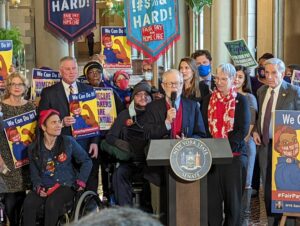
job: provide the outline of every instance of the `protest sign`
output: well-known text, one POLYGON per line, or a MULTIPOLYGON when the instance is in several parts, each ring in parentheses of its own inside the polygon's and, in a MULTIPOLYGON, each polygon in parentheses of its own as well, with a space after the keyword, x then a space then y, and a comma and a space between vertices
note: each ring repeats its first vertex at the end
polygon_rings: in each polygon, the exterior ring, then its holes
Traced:
POLYGON ((53 85, 61 81, 59 80, 61 79, 58 71, 49 70, 37 69, 34 68, 32 71, 32 77, 31 96, 31 100, 39 101, 42 90, 42 89, 53 85))
POLYGON ((249 50, 249 49, 246 43, 243 39, 239 39, 241 40, 235 40, 227 42, 225 42, 225 44, 233 61, 235 66, 239 65, 244 66, 249 68, 253 67, 257 67, 258 65, 256 61, 249 50))
POLYGON ((87 92, 83 92, 76 94, 71 94, 69 100, 70 111, 71 115, 75 118, 75 122, 72 126, 72 133, 73 137, 79 140, 80 139, 97 136, 100 132, 99 131, 99 118, 97 108, 97 103, 96 94, 94 90, 87 92))
POLYGON ((129 45, 127 43, 126 31, 125 27, 112 27, 105 26, 101 27, 101 37, 102 53, 105 57, 105 62, 103 66, 105 68, 130 68, 131 66, 131 49, 129 45))
POLYGON ((34 140, 36 124, 37 124, 36 119, 36 111, 31 111, 26 113, 10 118, 3 120, 4 129, 7 139, 12 156, 14 163, 15 168, 19 168, 29 163, 27 148, 30 143, 34 140))
POLYGON ((98 102, 97 105, 98 112, 100 125, 100 129, 101 131, 105 130, 109 130, 117 116, 115 101, 113 91, 111 88, 96 88, 96 94, 98 102))
POLYGON ((140 51, 152 61, 157 60, 161 54, 164 54, 173 44, 176 41, 180 38, 180 33, 178 13, 178 4, 177 0, 154 0, 134 1, 128 0, 124 2, 126 22, 127 36, 129 44, 140 51))
POLYGON ((5 81, 9 73, 9 68, 10 68, 12 64, 13 50, 13 44, 12 40, 0 40, 0 90, 4 90, 5 88, 5 81))
POLYGON ((81 36, 89 32, 92 28, 96 26, 96 4, 95 0, 81 0, 77 1, 73 0, 45 0, 45 6, 46 10, 45 19, 46 27, 50 29, 55 35, 58 35, 66 39, 70 42, 74 41, 81 36))
POLYGON ((291 84, 298 86, 300 86, 300 71, 298 70, 293 70, 292 79, 291 80, 291 84))
POLYGON ((300 127, 300 111, 296 111, 278 110, 273 115, 274 119, 273 136, 272 166, 272 212, 276 213, 291 212, 300 212, 300 161, 299 149, 300 127))

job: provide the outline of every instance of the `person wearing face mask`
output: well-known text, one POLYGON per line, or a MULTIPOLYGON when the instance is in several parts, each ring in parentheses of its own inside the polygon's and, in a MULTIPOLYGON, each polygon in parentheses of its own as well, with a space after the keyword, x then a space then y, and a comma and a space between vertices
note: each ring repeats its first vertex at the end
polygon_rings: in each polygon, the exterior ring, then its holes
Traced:
POLYGON ((156 87, 152 85, 153 75, 153 70, 152 65, 148 60, 144 60, 142 64, 143 75, 144 77, 144 81, 146 81, 151 87, 153 99, 157 100, 163 97, 163 95, 156 87))
POLYGON ((195 60, 198 67, 198 73, 200 77, 200 79, 199 88, 201 93, 201 97, 204 97, 209 94, 213 91, 215 87, 215 83, 211 72, 211 68, 212 58, 210 52, 207 50, 197 50, 190 56, 195 60))
POLYGON ((133 206, 131 183, 133 176, 137 174, 141 177, 143 177, 143 172, 146 165, 146 157, 144 151, 144 149, 148 142, 147 134, 143 130, 144 121, 142 117, 145 112, 146 106, 152 101, 151 94, 151 88, 146 81, 142 81, 135 85, 131 97, 131 102, 128 109, 123 110, 118 116, 106 137, 106 141, 102 144, 102 148, 116 157, 119 163, 113 174, 113 189, 117 204, 121 206, 133 206), (128 157, 121 157, 120 152, 128 153, 128 157), (117 152, 112 153, 112 148, 117 148, 117 152))
POLYGON ((114 73, 113 80, 114 86, 112 87, 114 90, 118 95, 122 101, 127 108, 130 102, 130 98, 132 90, 129 87, 129 81, 130 77, 128 73, 123 70, 120 70, 114 73))
POLYGON ((286 69, 284 78, 283 78, 286 82, 291 83, 291 81, 294 70, 300 71, 300 65, 295 64, 292 64, 288 65, 286 69))

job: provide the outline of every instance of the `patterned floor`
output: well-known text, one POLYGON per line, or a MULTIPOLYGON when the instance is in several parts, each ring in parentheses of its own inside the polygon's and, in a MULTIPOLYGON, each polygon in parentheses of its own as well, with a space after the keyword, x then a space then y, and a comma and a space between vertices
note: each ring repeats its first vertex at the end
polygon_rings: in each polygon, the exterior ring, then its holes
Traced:
POLYGON ((263 194, 261 190, 258 197, 252 197, 251 200, 251 212, 249 221, 247 225, 248 226, 267 226, 267 220, 264 203, 263 200, 263 194))

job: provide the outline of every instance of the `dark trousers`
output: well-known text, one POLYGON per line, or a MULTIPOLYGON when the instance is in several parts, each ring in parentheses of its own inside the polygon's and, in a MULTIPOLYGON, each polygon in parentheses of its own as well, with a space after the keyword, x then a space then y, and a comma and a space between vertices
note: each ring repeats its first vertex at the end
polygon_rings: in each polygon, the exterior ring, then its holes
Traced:
POLYGON ((94 52, 94 42, 88 42, 88 44, 89 56, 93 56, 94 52))
MULTIPOLYGON (((92 162, 93 164, 92 169, 86 184, 86 190, 90 190, 95 192, 96 193, 97 193, 99 176, 98 177, 99 171, 99 159, 92 158, 92 162)), ((90 142, 89 139, 81 139, 83 140, 78 140, 77 142, 88 154, 90 146, 90 142)), ((98 151, 100 151, 99 149, 98 151)))
POLYGON ((243 178, 243 162, 241 157, 233 157, 232 163, 230 164, 213 165, 210 170, 208 174, 207 180, 208 184, 208 222, 210 226, 218 226, 222 225, 223 219, 223 201, 224 203, 224 210, 225 218, 224 225, 229 226, 240 226, 241 199, 242 201, 242 186, 244 179, 243 178))
POLYGON ((5 193, 4 196, 5 213, 7 214, 9 221, 11 226, 15 226, 19 225, 20 218, 20 214, 23 203, 26 196, 26 193, 24 192, 16 192, 14 193, 5 193))
POLYGON ((41 197, 34 192, 30 192, 27 196, 24 202, 23 209, 23 218, 24 226, 31 226, 36 225, 36 220, 37 214, 40 210, 43 204, 45 209, 44 218, 44 226, 55 226, 59 218, 64 212, 64 205, 67 203, 72 202, 75 192, 69 187, 61 186, 48 197, 41 197))
POLYGON ((255 162, 254 164, 254 168, 252 180, 252 188, 258 191, 259 191, 260 183, 260 172, 259 161, 258 156, 260 155, 256 154, 255 162))
POLYGON ((120 163, 120 164, 116 169, 113 174, 113 189, 117 204, 121 206, 131 206, 133 205, 132 194, 132 184, 131 184, 134 178, 138 178, 142 180, 143 176, 143 166, 141 165, 136 165, 132 163, 120 163))

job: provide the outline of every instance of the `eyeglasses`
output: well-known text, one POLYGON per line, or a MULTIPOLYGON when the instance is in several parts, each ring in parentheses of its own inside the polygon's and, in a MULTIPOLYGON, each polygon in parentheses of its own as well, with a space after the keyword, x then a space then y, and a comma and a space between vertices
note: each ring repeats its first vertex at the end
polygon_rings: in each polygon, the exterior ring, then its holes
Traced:
POLYGON ((219 82, 226 83, 228 80, 228 78, 223 78, 215 77, 214 80, 216 83, 219 82))
POLYGON ((149 96, 149 94, 147 93, 138 93, 134 95, 139 98, 144 98, 142 97, 148 98, 149 96))
POLYGON ((20 88, 25 87, 25 84, 23 83, 11 83, 10 86, 16 88, 20 88))
POLYGON ((178 87, 182 85, 184 83, 182 82, 164 82, 162 83, 166 85, 166 86, 170 88, 171 87, 178 87))

